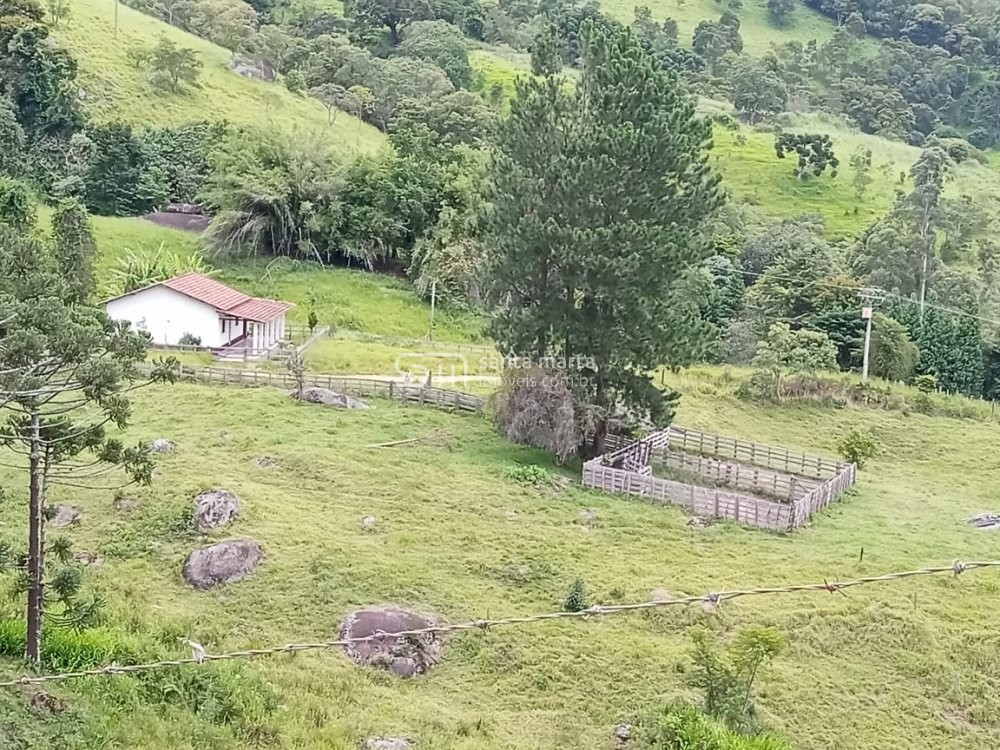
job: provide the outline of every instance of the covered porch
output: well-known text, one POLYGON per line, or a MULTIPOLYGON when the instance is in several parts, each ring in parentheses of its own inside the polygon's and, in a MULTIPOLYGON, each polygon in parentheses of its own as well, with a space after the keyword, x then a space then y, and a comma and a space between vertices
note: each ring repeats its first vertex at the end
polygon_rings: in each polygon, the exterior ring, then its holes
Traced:
POLYGON ((265 359, 278 350, 287 339, 285 314, 291 305, 287 303, 256 299, 219 315, 223 344, 214 352, 219 359, 265 359))

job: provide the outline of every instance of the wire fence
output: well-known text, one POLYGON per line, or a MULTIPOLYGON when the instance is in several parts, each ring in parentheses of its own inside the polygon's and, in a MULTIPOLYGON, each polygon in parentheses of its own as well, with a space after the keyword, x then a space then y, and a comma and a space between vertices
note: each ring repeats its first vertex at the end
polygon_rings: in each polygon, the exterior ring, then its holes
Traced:
POLYGON ((126 675, 218 661, 260 658, 308 651, 337 649, 356 644, 393 639, 438 636, 473 630, 487 631, 494 628, 533 624, 559 620, 584 619, 678 606, 701 604, 716 607, 724 602, 741 598, 812 592, 844 593, 847 589, 870 584, 892 582, 914 577, 931 576, 949 573, 955 576, 970 570, 1000 567, 1000 560, 964 562, 957 560, 947 566, 931 567, 838 581, 714 592, 699 595, 616 605, 596 605, 578 612, 553 612, 496 619, 487 619, 390 632, 378 631, 367 636, 313 642, 293 643, 278 646, 213 654, 197 650, 192 657, 128 665, 112 664, 97 668, 44 675, 27 675, 0 683, 0 688, 68 681, 81 678, 126 675))

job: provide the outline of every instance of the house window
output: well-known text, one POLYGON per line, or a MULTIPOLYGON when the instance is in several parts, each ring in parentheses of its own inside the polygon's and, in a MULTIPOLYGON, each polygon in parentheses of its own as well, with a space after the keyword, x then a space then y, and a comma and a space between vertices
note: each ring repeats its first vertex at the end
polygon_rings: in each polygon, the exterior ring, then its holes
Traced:
POLYGON ((226 332, 226 325, 227 321, 224 319, 220 319, 221 327, 221 332, 224 333, 226 332))

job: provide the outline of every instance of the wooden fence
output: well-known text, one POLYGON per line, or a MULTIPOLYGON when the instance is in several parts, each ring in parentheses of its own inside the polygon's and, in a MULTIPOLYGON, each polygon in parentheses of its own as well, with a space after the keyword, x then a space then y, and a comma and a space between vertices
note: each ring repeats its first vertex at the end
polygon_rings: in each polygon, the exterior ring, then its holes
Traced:
MULTIPOLYGON (((668 449, 690 454, 698 455, 776 470, 789 474, 820 479, 826 479, 839 475, 845 464, 828 458, 788 450, 781 447, 744 441, 734 438, 672 426, 657 434, 664 436, 658 439, 668 449)), ((609 436, 607 443, 610 448, 620 448, 631 442, 630 438, 619 436, 609 436)))
POLYGON ((618 436, 608 438, 609 453, 587 462, 583 470, 583 485, 614 492, 638 495, 651 501, 681 505, 698 515, 722 518, 751 526, 778 531, 791 531, 806 523, 810 517, 846 492, 856 482, 856 466, 775 446, 747 442, 728 437, 671 426, 640 441, 618 436), (690 474, 693 482, 678 481, 656 477, 648 470, 636 472, 629 459, 642 454, 648 455, 650 464, 690 474))
MULTIPOLYGON (((304 379, 305 387, 320 387, 362 398, 386 398, 403 402, 430 406, 444 410, 480 413, 485 409, 486 399, 480 396, 457 391, 412 384, 405 384, 385 379, 340 377, 333 375, 307 373, 304 379)), ((181 379, 232 386, 269 386, 292 390, 298 387, 296 379, 288 372, 265 370, 245 370, 221 367, 203 367, 183 365, 181 369, 181 379)))
POLYGON ((683 506, 697 516, 724 518, 748 525, 778 531, 791 530, 795 513, 792 505, 717 488, 709 488, 641 474, 605 465, 600 457, 585 462, 583 470, 583 485, 613 492, 639 496, 651 502, 668 503, 683 506))

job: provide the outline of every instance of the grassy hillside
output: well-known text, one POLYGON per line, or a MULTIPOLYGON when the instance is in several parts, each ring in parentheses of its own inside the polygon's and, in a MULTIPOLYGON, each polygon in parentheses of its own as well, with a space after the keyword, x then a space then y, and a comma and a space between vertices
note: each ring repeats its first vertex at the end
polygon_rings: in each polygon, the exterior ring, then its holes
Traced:
POLYGON ((368 152, 381 148, 386 140, 376 129, 346 114, 340 114, 331 127, 324 106, 308 97, 291 95, 282 85, 250 81, 231 72, 228 67, 229 51, 119 4, 118 36, 114 36, 114 12, 116 3, 112 0, 73 0, 71 19, 55 34, 73 53, 80 63, 80 82, 86 96, 85 105, 94 117, 103 120, 119 119, 138 125, 159 125, 201 120, 226 120, 236 123, 268 125, 289 130, 295 129, 327 132, 332 141, 345 153, 368 152), (156 90, 148 83, 145 72, 128 61, 127 50, 134 45, 154 45, 162 33, 180 45, 196 49, 204 66, 197 87, 173 94, 156 90))
MULTIPOLYGON (((786 26, 777 27, 769 23, 765 0, 744 0, 742 9, 738 12, 741 22, 740 32, 744 41, 744 51, 757 56, 771 49, 772 44, 780 44, 795 40, 805 43, 815 38, 820 44, 830 38, 836 28, 831 21, 800 3, 786 26)), ((678 22, 679 40, 686 46, 690 46, 693 31, 701 20, 717 20, 725 9, 725 4, 712 0, 601 0, 601 8, 613 18, 628 24, 634 19, 634 8, 638 5, 645 5, 650 8, 655 19, 672 18, 678 22)))
MULTIPOLYGON (((548 459, 503 442, 480 420, 379 403, 373 411, 341 413, 295 405, 279 392, 176 385, 142 392, 129 440, 168 436, 180 442, 177 454, 160 460, 156 485, 137 494, 141 507, 124 514, 113 509, 111 491, 59 491, 52 500, 80 505, 85 519, 68 532, 78 550, 95 551, 105 563, 86 572, 88 583, 108 600, 107 640, 125 639, 180 656, 179 636, 192 637, 211 651, 331 638, 343 614, 359 606, 390 601, 433 613, 448 621, 553 610, 577 575, 584 578, 595 603, 646 599, 655 588, 688 595, 729 588, 841 578, 963 559, 996 558, 995 537, 967 526, 964 517, 995 506, 1000 472, 990 452, 1000 438, 998 425, 894 413, 785 407, 764 409, 738 402, 720 379, 682 375, 672 382, 683 393, 679 423, 831 454, 838 436, 855 424, 874 430, 885 451, 861 474, 858 490, 794 535, 781 536, 724 525, 688 527, 684 511, 577 489, 534 490, 504 478, 506 467, 548 459), (244 498, 244 514, 233 527, 209 537, 252 536, 264 546, 267 557, 257 576, 204 594, 186 588, 178 575, 186 553, 207 541, 183 529, 193 494, 220 484, 244 498), (377 450, 364 445, 434 432, 450 436, 438 443, 377 450), (584 507, 598 513, 592 528, 576 521, 584 507), (377 516, 377 532, 363 533, 359 519, 377 516), (251 464, 260 455, 278 461, 266 470, 251 464)), ((254 662, 235 675, 222 664, 158 681, 123 678, 46 687, 73 707, 69 716, 34 721, 19 692, 0 694, 10 747, 29 736, 33 750, 140 746, 147 750, 205 747, 236 750, 267 736, 273 748, 348 750, 370 735, 409 736, 423 748, 459 750, 590 750, 612 747, 611 727, 686 692, 682 673, 690 626, 704 623, 729 634, 748 624, 772 625, 789 635, 790 649, 760 681, 763 722, 788 736, 796 749, 993 750, 1000 719, 995 603, 1000 575, 988 570, 957 579, 925 579, 854 589, 848 597, 813 594, 736 601, 711 614, 695 609, 469 633, 449 638, 441 666, 408 683, 353 666, 339 653, 313 653, 254 662), (269 701, 256 698, 267 684, 274 692, 269 701)), ((21 528, 24 492, 0 469, 12 499, 0 507, 4 533, 21 528)), ((0 659, 0 676, 19 674, 16 664, 0 659)), ((13 605, 3 599, 0 616, 14 616, 13 605)))
MULTIPOLYGON (((761 132, 743 125, 736 131, 717 126, 714 130, 714 162, 734 196, 748 199, 761 207, 768 215, 778 217, 813 212, 822 214, 830 235, 854 235, 887 212, 894 201, 897 190, 910 191, 913 185, 908 176, 901 182, 901 174, 907 173, 920 154, 920 149, 901 142, 861 133, 838 119, 819 115, 791 115, 786 129, 795 132, 826 133, 832 137, 835 152, 841 163, 835 178, 828 172, 817 178, 800 181, 793 175, 794 161, 790 156, 783 160, 776 158, 773 133, 761 132), (857 199, 852 183, 854 174, 848 159, 859 148, 871 149, 873 156, 872 181, 863 200, 857 199)), ((956 167, 945 192, 951 196, 971 195, 975 202, 994 216, 1000 216, 1000 173, 988 164, 968 160, 956 167)))

